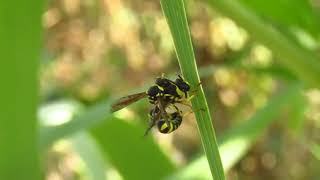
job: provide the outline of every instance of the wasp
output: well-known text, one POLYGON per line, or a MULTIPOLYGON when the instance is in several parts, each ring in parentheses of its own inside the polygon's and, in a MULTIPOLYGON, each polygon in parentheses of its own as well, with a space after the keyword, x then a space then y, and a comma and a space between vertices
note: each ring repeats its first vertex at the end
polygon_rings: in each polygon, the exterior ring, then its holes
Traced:
MULTIPOLYGON (((163 106, 155 106, 149 113, 150 121, 149 126, 146 131, 145 133, 145 137, 151 129, 152 127, 157 126, 157 128, 160 133, 167 134, 171 133, 177 129, 178 129, 181 124, 183 120, 183 117, 187 115, 189 113, 193 113, 197 110, 191 110, 186 112, 182 112, 175 104, 168 104, 168 106, 173 106, 175 110, 174 112, 170 113, 169 113, 166 111, 162 111, 161 108, 163 106), (167 118, 164 117, 167 116, 167 118)), ((202 108, 198 110, 205 111, 202 108)))
POLYGON ((161 100, 164 104, 181 103, 188 100, 188 91, 190 90, 190 86, 179 74, 178 77, 175 81, 165 78, 163 74, 162 76, 156 79, 155 84, 156 85, 152 86, 145 92, 138 93, 126 96, 119 99, 114 103, 112 104, 111 108, 111 112, 115 112, 141 99, 148 97, 149 102, 152 104, 159 104, 159 100, 161 100))
POLYGON ((163 73, 161 77, 156 78, 155 85, 151 86, 147 91, 126 96, 121 98, 111 105, 111 111, 114 112, 119 110, 141 99, 148 97, 149 102, 156 106, 149 112, 150 122, 149 126, 145 133, 146 136, 153 126, 157 125, 159 132, 164 133, 171 133, 179 127, 182 122, 182 113, 176 105, 175 107, 175 103, 183 104, 192 107, 188 104, 186 104, 193 96, 189 97, 190 85, 179 74, 175 81, 173 81, 164 77, 163 73), (173 106, 176 111, 172 113, 168 113, 165 109, 169 106, 173 106))
POLYGON ((159 107, 160 106, 154 106, 156 107, 149 112, 150 122, 149 126, 145 133, 145 137, 151 129, 152 127, 156 125, 158 129, 158 131, 164 134, 168 134, 176 130, 181 125, 182 121, 182 111, 178 110, 180 109, 175 109, 178 111, 171 113, 167 113, 165 110, 164 114, 161 111, 159 107), (166 115, 167 116, 167 120, 165 119, 163 115, 166 115))

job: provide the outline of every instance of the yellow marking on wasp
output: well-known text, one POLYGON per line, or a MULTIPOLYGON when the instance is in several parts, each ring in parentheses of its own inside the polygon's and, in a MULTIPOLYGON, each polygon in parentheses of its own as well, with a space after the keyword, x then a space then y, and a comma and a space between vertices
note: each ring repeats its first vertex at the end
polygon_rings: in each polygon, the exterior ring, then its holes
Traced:
POLYGON ((177 87, 176 86, 176 91, 179 96, 184 97, 185 93, 182 91, 177 87))
POLYGON ((164 88, 158 85, 155 85, 162 91, 164 91, 164 88))
POLYGON ((168 133, 172 132, 174 130, 173 127, 173 123, 170 122, 169 125, 170 126, 169 129, 168 133))
POLYGON ((161 130, 162 131, 168 127, 167 124, 168 123, 164 123, 161 127, 160 131, 161 130))

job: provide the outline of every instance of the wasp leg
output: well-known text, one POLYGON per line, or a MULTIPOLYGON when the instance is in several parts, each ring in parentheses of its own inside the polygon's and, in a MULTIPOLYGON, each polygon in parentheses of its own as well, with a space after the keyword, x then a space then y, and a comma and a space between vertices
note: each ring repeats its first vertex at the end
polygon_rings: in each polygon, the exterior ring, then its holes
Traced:
MULTIPOLYGON (((174 104, 170 104, 168 105, 172 107, 177 111, 175 112, 179 112, 180 111, 178 107, 174 104)), ((179 102, 179 104, 180 104, 180 103, 179 102)))
POLYGON ((167 112, 165 110, 166 105, 165 104, 161 99, 157 100, 159 101, 158 107, 159 107, 161 114, 165 121, 168 121, 169 118, 167 112))
POLYGON ((188 101, 192 101, 190 100, 194 98, 196 94, 194 94, 192 95, 185 100, 188 101))
POLYGON ((198 108, 200 109, 192 110, 188 111, 183 113, 183 116, 186 116, 192 113, 194 113, 198 111, 206 112, 205 111, 205 109, 203 108, 198 108))
MULTIPOLYGON (((196 86, 196 89, 193 90, 189 92, 189 94, 193 94, 188 98, 189 100, 191 96, 192 97, 196 95, 197 91, 198 91, 200 86, 202 83, 203 82, 199 82, 196 86)), ((192 99, 192 98, 191 97, 191 99, 192 99)))
POLYGON ((189 102, 187 101, 179 101, 181 102, 176 102, 177 104, 181 104, 190 108, 191 110, 192 108, 192 106, 186 102, 189 102))

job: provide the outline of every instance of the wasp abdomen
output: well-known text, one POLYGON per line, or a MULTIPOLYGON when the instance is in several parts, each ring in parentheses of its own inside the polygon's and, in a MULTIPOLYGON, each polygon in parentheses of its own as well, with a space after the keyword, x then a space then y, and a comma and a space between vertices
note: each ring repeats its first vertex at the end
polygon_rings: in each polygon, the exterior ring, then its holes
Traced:
POLYGON ((174 131, 180 126, 182 121, 182 117, 179 113, 175 112, 175 113, 170 114, 170 117, 168 121, 165 121, 163 118, 159 120, 157 124, 159 132, 166 134, 170 133, 174 131))

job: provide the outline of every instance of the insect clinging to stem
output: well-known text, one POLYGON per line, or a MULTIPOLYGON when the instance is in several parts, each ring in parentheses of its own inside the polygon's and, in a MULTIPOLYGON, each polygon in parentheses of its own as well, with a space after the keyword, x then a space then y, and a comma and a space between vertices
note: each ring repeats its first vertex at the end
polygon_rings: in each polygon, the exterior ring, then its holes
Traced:
POLYGON ((147 91, 129 95, 121 98, 114 102, 111 107, 111 112, 115 112, 141 99, 148 97, 149 102, 156 106, 149 112, 150 121, 149 126, 145 133, 145 136, 153 126, 157 125, 159 132, 166 134, 170 133, 174 131, 179 127, 182 122, 183 113, 179 109, 175 104, 177 103, 186 105, 192 109, 191 105, 187 104, 193 96, 193 95, 189 97, 190 86, 189 83, 184 80, 179 74, 175 81, 165 78, 163 73, 161 77, 156 78, 155 85, 151 86, 147 91), (175 108, 175 112, 169 113, 165 110, 168 106, 172 106, 175 108))
POLYGON ((125 96, 119 99, 112 104, 111 108, 111 112, 115 112, 141 99, 148 97, 149 102, 152 104, 158 104, 157 100, 160 98, 164 102, 168 104, 171 103, 181 103, 185 101, 187 101, 188 95, 188 91, 190 90, 190 86, 179 74, 175 82, 171 81, 172 80, 165 78, 163 74, 162 76, 156 79, 155 85, 151 86, 146 92, 142 92, 125 96))

